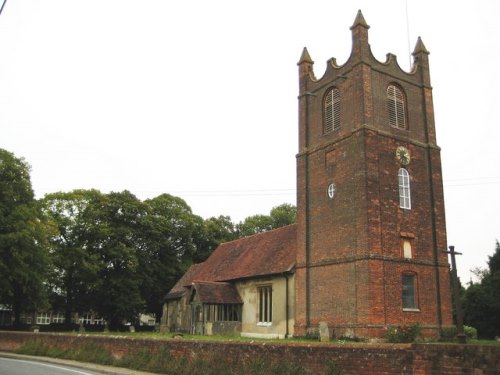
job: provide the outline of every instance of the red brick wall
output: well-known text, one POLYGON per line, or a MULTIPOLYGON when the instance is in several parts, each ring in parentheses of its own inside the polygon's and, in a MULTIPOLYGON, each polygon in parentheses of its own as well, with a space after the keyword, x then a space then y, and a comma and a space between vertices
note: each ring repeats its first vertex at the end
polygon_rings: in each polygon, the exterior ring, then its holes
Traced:
POLYGON ((100 345, 117 357, 121 357, 129 352, 147 348, 152 351, 157 351, 161 345, 167 347, 172 355, 189 359, 196 357, 202 358, 217 353, 223 353, 237 363, 251 359, 260 358, 270 361, 285 361, 302 366, 312 374, 320 374, 325 372, 329 363, 335 363, 341 371, 341 375, 402 375, 406 374, 419 375, 498 375, 500 371, 500 346, 491 346, 427 344, 370 344, 346 345, 322 344, 314 342, 301 344, 297 343, 283 343, 265 342, 251 343, 208 341, 160 340, 139 339, 128 337, 113 337, 14 332, 0 332, 0 351, 12 351, 31 340, 41 340, 49 345, 67 347, 90 343, 100 345))
POLYGON ((297 162, 298 247, 296 285, 296 335, 303 335, 308 329, 314 329, 320 321, 327 321, 336 336, 346 334, 379 336, 384 326, 419 323, 436 334, 440 326, 451 325, 451 298, 446 249, 446 230, 441 170, 440 151, 436 144, 433 108, 427 55, 423 52, 417 54, 418 64, 411 74, 400 70, 394 55, 385 63, 380 63, 372 56, 368 42, 368 31, 362 24, 352 28, 353 46, 349 60, 341 67, 330 61, 321 79, 313 79, 307 74, 312 68, 311 63, 301 63, 299 70, 299 151, 297 162), (389 125, 386 90, 390 83, 398 84, 406 94, 407 129, 397 129, 389 125), (323 135, 322 110, 324 94, 332 87, 338 88, 341 94, 341 128, 323 135), (411 154, 411 162, 406 168, 410 175, 412 210, 400 209, 399 204, 398 171, 401 166, 394 156, 398 146, 405 146, 411 154), (402 311, 402 276, 404 272, 416 275, 418 311, 402 311), (402 237, 411 237, 414 251, 413 259, 404 259, 402 255, 402 237), (327 198, 327 188, 330 183, 336 183, 337 193, 334 199, 327 198))

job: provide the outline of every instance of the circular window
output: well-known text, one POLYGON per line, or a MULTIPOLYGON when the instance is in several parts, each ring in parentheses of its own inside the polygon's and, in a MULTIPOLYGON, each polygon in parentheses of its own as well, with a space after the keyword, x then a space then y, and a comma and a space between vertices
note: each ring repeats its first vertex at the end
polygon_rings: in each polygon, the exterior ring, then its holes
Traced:
POLYGON ((332 183, 328 186, 327 193, 328 191, 328 196, 330 199, 334 198, 334 197, 336 193, 336 185, 333 183, 332 183))

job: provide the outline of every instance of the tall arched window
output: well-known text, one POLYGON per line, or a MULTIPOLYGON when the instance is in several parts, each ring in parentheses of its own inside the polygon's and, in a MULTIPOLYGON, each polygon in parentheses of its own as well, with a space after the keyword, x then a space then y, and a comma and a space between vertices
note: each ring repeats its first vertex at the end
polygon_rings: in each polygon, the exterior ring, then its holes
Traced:
POLYGON ((398 174, 399 188, 400 208, 411 209, 410 188, 410 180, 408 171, 404 168, 400 168, 398 174))
POLYGON ((402 278, 402 303, 403 309, 412 310, 418 309, 417 286, 417 282, 415 273, 403 273, 402 278))
POLYGON ((325 134, 333 131, 340 128, 340 93, 339 89, 335 88, 329 89, 324 98, 323 107, 324 120, 323 129, 323 133, 325 134))
POLYGON ((389 119, 389 124, 394 127, 401 129, 406 129, 406 101, 405 96, 402 90, 398 87, 394 85, 389 85, 387 88, 387 104, 389 119))

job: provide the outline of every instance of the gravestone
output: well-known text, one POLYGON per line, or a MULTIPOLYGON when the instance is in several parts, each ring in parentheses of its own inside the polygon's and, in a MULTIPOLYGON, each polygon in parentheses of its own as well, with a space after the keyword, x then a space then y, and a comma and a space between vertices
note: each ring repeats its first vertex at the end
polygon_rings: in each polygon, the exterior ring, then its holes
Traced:
POLYGON ((330 334, 328 324, 325 322, 320 322, 319 325, 319 331, 320 341, 323 342, 329 342, 330 340, 330 334))

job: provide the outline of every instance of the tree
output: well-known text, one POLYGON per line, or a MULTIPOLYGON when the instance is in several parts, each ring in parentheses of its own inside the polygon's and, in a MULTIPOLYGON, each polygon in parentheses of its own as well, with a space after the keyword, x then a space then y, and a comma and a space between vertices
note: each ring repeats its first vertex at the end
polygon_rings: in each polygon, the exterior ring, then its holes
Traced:
POLYGON ((296 207, 287 203, 271 208, 270 215, 255 215, 247 217, 245 220, 237 225, 237 232, 240 237, 247 236, 267 231, 291 224, 295 223, 296 219, 296 207))
POLYGON ((491 256, 489 256, 488 265, 490 274, 495 274, 500 272, 500 244, 497 240, 496 244, 496 248, 495 253, 491 256))
POLYGON ((485 272, 481 272, 482 277, 479 283, 471 284, 466 291, 464 307, 464 319, 465 323, 477 328, 479 337, 486 338, 493 338, 500 335, 500 321, 498 318, 500 315, 500 245, 497 240, 495 252, 492 256, 489 256, 488 265, 489 269, 485 272))
POLYGON ((273 229, 292 224, 296 222, 297 211, 295 206, 287 203, 284 203, 271 209, 270 214, 271 220, 272 218, 272 223, 273 229))
POLYGON ((204 262, 221 243, 233 240, 237 238, 235 227, 229 216, 220 215, 219 217, 212 217, 203 221, 204 220, 197 220, 195 221, 197 228, 195 232, 194 239, 196 250, 192 257, 193 263, 199 263, 204 262))
POLYGON ((108 323, 111 328, 115 329, 122 323, 135 320, 140 312, 144 311, 144 302, 140 294, 141 278, 137 249, 140 244, 142 222, 147 213, 147 206, 128 191, 107 193, 99 218, 99 230, 93 238, 91 253, 99 258, 98 285, 93 295, 95 304, 94 308, 108 323))
POLYGON ((262 215, 253 215, 248 217, 242 222, 237 225, 237 230, 239 237, 250 236, 259 233, 265 232, 273 229, 273 225, 272 218, 268 215, 262 215))
POLYGON ((197 254, 198 246, 203 236, 203 220, 192 213, 191 209, 183 199, 167 194, 163 194, 145 202, 148 208, 148 214, 143 221, 141 239, 138 249, 139 271, 141 275, 141 294, 146 304, 147 311, 155 313, 157 320, 161 318, 164 297, 167 291, 172 288, 175 283, 193 261, 193 257, 197 254))
POLYGON ((70 323, 73 312, 89 312, 92 304, 92 294, 98 286, 98 274, 100 267, 100 258, 97 251, 103 203, 105 198, 103 194, 96 190, 75 190, 68 193, 60 192, 46 195, 42 201, 43 210, 45 214, 58 229, 50 239, 51 247, 51 254, 53 266, 49 276, 50 293, 52 308, 57 311, 64 311, 66 323, 70 323))
POLYGON ((14 313, 14 324, 19 325, 21 313, 28 310, 33 310, 42 306, 46 303, 46 296, 44 283, 49 261, 47 247, 47 234, 49 227, 44 219, 38 204, 34 197, 30 177, 30 167, 23 159, 17 158, 9 152, 0 148, 0 275, 0 302, 11 305, 14 313))

